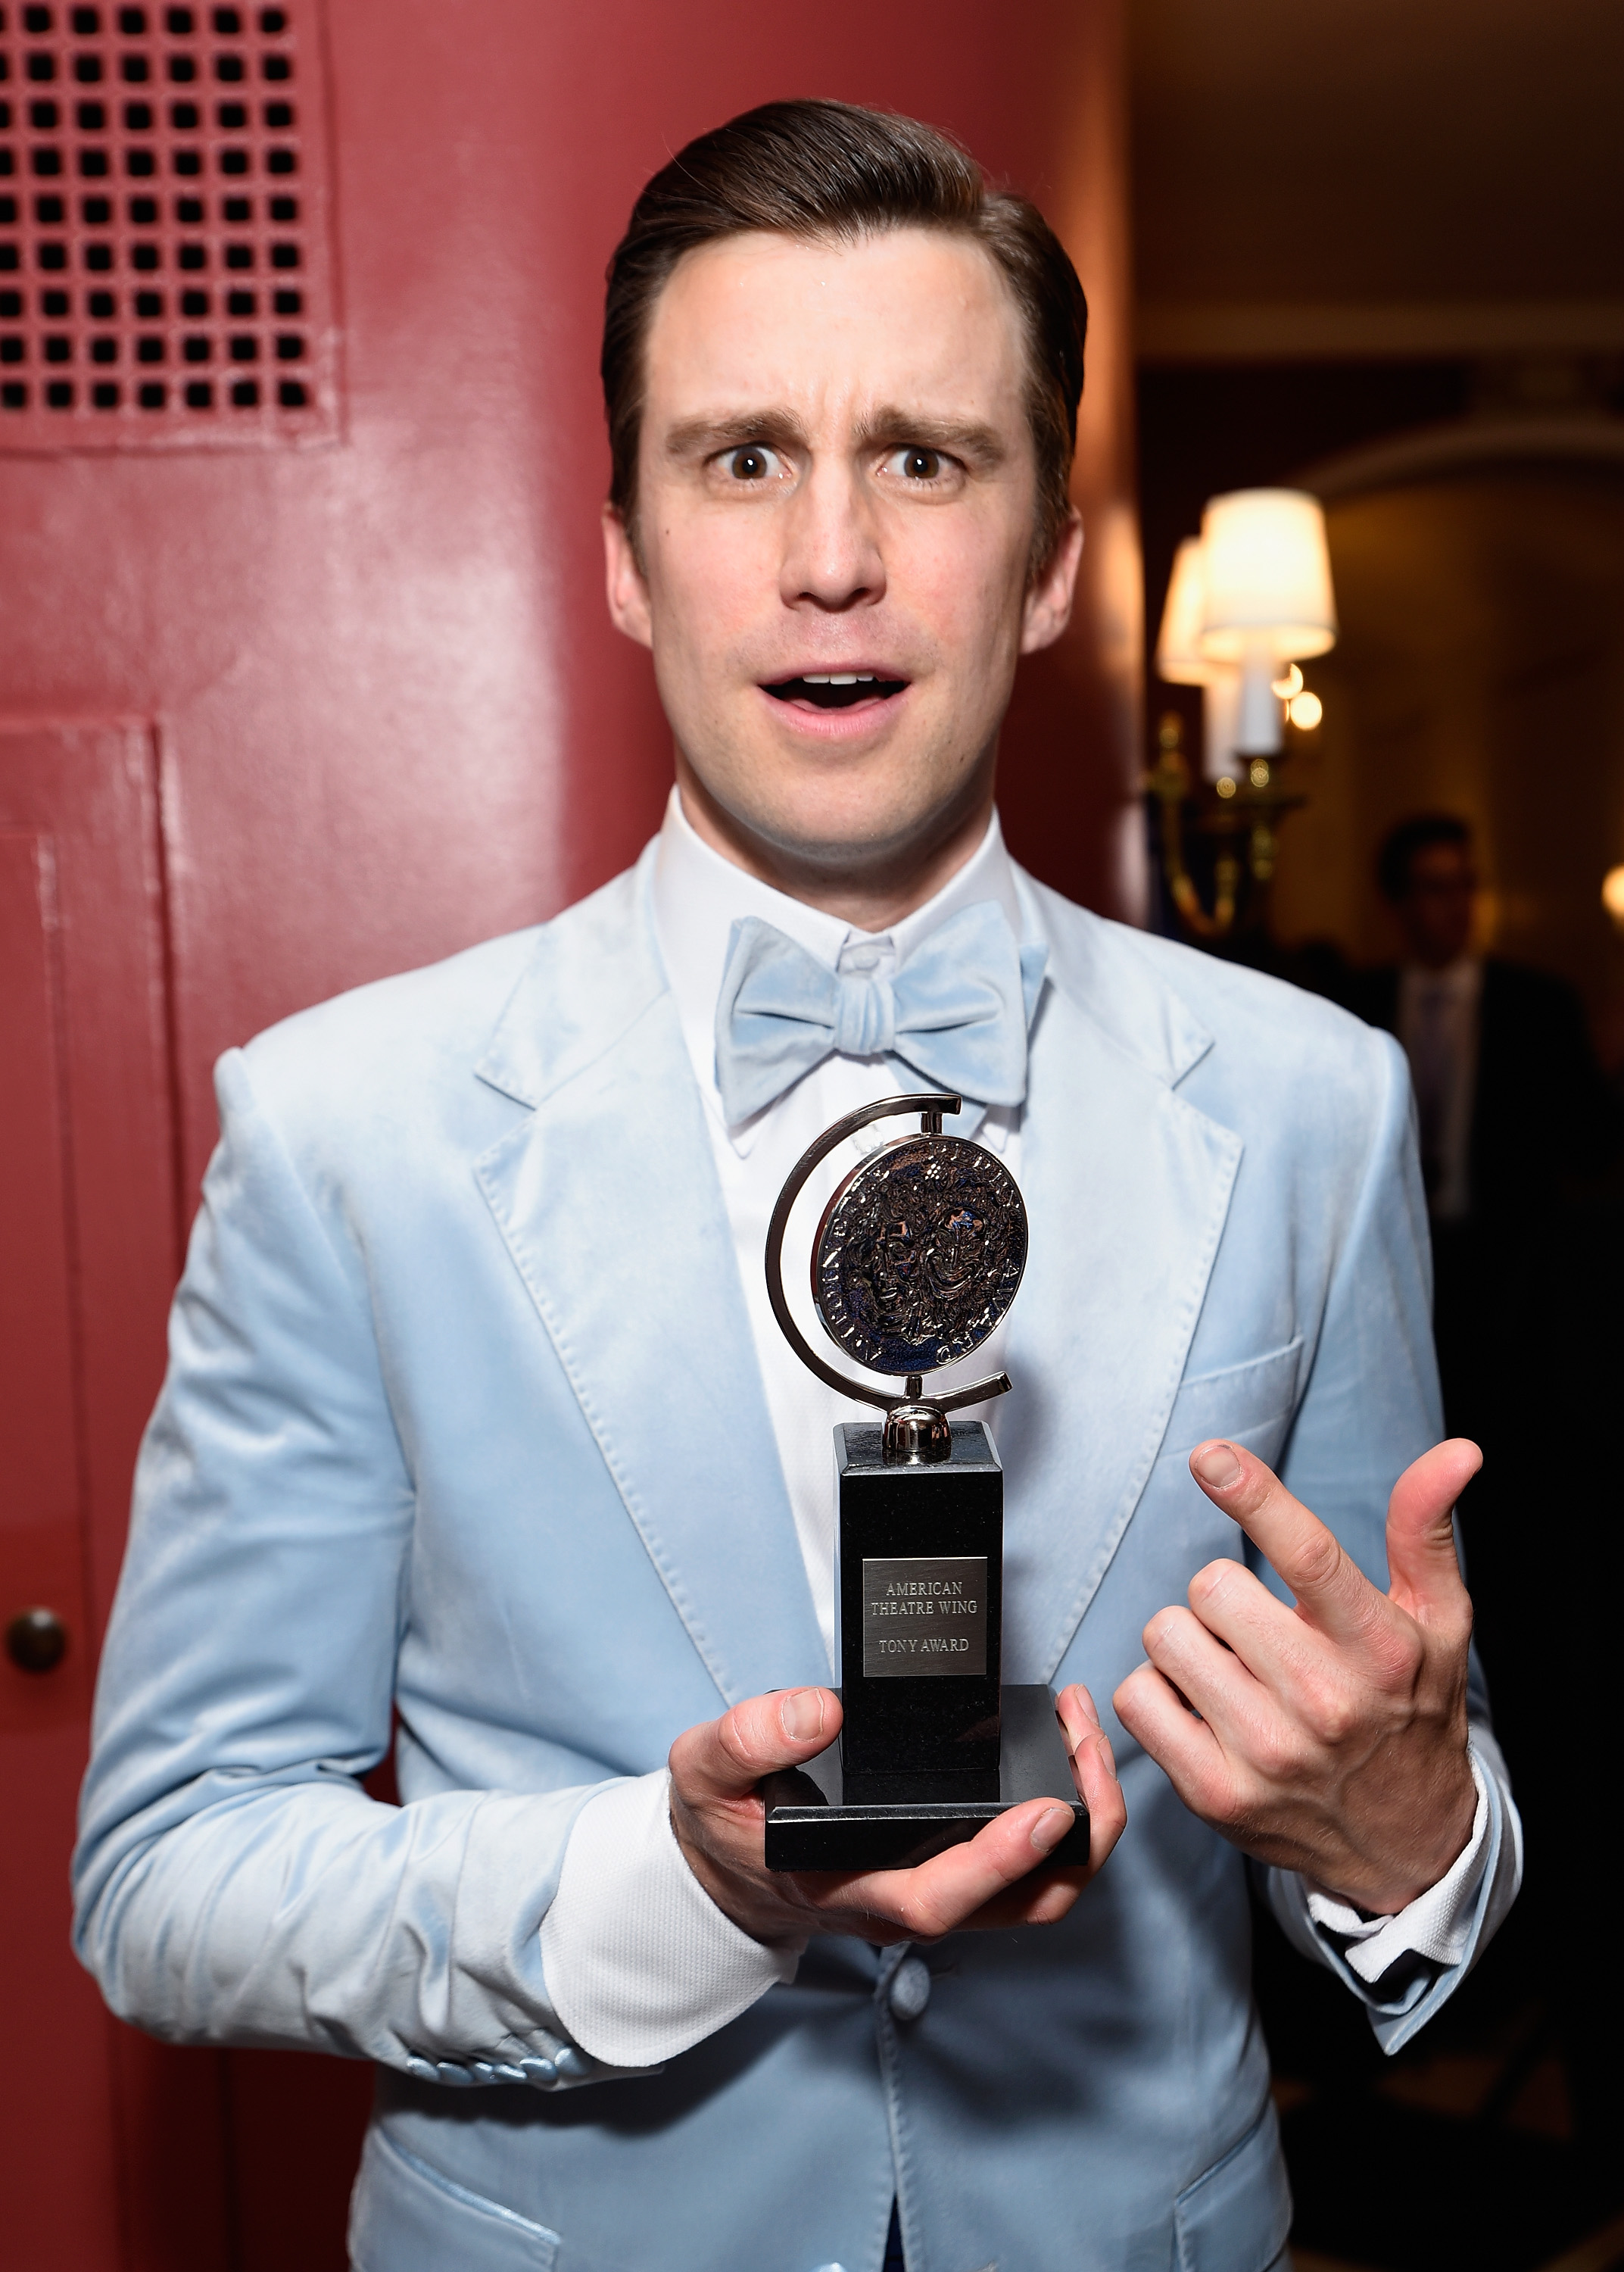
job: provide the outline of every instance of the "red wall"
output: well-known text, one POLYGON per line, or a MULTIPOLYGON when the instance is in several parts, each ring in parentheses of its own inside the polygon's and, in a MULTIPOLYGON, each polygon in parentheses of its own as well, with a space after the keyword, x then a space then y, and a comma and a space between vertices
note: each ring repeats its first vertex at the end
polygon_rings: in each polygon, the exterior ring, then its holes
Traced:
POLYGON ((596 512, 607 469, 594 369, 603 267, 640 182, 689 135, 763 98, 815 91, 909 109, 945 126, 1047 207, 1076 254, 1095 314, 1081 484, 1091 537, 1078 625, 1063 650, 1032 668, 1009 734, 1005 803, 1016 846, 1047 878, 1112 912, 1135 909, 1131 719, 1137 631, 1129 453, 1121 67, 1116 0, 989 6, 833 1, 811 15, 737 4, 537 6, 534 0, 332 0, 328 11, 346 437, 338 447, 185 457, 0 459, 0 711, 153 716, 161 723, 186 1182, 196 1180, 213 1135, 206 1069, 219 1050, 299 1005, 555 910, 629 861, 657 821, 669 759, 646 659, 610 632, 601 603, 596 512))

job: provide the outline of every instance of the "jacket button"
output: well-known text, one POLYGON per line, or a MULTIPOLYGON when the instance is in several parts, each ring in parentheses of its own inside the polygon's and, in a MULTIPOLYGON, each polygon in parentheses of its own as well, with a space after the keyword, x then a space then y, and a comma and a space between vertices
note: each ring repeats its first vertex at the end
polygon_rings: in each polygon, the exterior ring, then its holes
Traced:
POLYGON ((898 1969, 890 1985, 889 2000, 893 2016, 903 2021, 915 2021, 926 2009, 931 1996, 932 1977, 925 1962, 917 1956, 909 1956, 898 1969))

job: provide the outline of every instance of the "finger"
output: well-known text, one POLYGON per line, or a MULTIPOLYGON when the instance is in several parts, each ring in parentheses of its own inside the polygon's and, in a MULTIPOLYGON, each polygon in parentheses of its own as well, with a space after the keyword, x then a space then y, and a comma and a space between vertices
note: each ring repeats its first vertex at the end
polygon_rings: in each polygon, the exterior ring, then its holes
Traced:
POLYGON ((1093 1736, 1099 1736, 1104 1747, 1104 1754, 1114 1776, 1114 1762, 1109 1742, 1105 1737, 1090 1691, 1081 1684, 1069 1684, 1056 1699, 1056 1715, 1069 1757, 1075 1761, 1078 1747, 1093 1736))
POLYGON ((1127 1810, 1112 1751, 1088 1690, 1077 1683, 1062 1691, 1056 1702, 1057 1716, 1064 1732, 1076 1792, 1089 1811, 1090 1855, 1087 1865, 1041 1871, 1005 1889, 962 1921, 965 1929, 987 1930, 1056 1923, 1069 1912, 1084 1886, 1104 1864, 1127 1827, 1127 1810))
POLYGON ((873 1873, 849 1882, 840 1890, 840 1907, 860 1907, 904 1927, 909 1938, 930 1940, 958 1928, 979 1910, 1041 1865, 1076 1822, 1072 1806, 1056 1798, 1034 1798, 995 1819, 968 1842, 950 1847, 913 1870, 873 1873))
MULTIPOLYGON (((1220 1558, 1197 1573, 1187 1590, 1190 1608, 1201 1625, 1255 1677, 1279 1695, 1295 1698, 1322 1678, 1332 1643, 1296 1611, 1280 1602, 1244 1564, 1220 1558)), ((1153 1662, 1160 1662, 1147 1638, 1146 1646, 1153 1662)))
POLYGON ((1112 1702, 1124 1727, 1162 1768, 1186 1805, 1204 1818, 1218 1813, 1233 1783, 1228 1761, 1214 1730, 1192 1714, 1170 1683, 1148 1662, 1126 1678, 1115 1692, 1112 1702))
POLYGON ((1099 1867, 1126 1826, 1127 1813, 1111 1745, 1103 1730, 1089 1689, 1080 1684, 1071 1684, 1056 1698, 1056 1713, 1065 1738, 1076 1792, 1089 1810, 1091 1825, 1090 1869, 1099 1867))
POLYGON ((1102 1730, 1098 1728, 1073 1751, 1072 1766, 1077 1793, 1089 1811, 1090 1830, 1089 1872, 1099 1870, 1124 1831, 1128 1818, 1125 1799, 1115 1769, 1111 1746, 1102 1730))
POLYGON ((764 1775, 805 1761, 827 1747, 839 1730, 842 1715, 838 1698, 830 1689, 808 1687, 762 1695, 740 1703, 718 1720, 687 1730, 671 1747, 670 1766, 674 1782, 689 1805, 741 1797, 752 1792, 764 1775))
POLYGON ((1234 1445, 1219 1439, 1198 1446, 1189 1457, 1190 1473, 1212 1501, 1240 1525, 1288 1587, 1308 1620, 1333 1639, 1346 1642, 1359 1639, 1380 1614, 1382 1600, 1326 1526, 1296 1498, 1259 1459, 1234 1445))
POLYGON ((1149 1662, 1190 1708, 1200 1715, 1226 1747, 1232 1747, 1263 1722, 1270 1708, 1270 1692, 1263 1683, 1188 1610, 1172 1605, 1157 1614, 1145 1627, 1143 1637, 1149 1662))
POLYGON ((1070 1910, 1092 1874, 1091 1868, 1047 1870, 1019 1882, 964 1920, 959 1931, 1008 1930, 1058 1923, 1070 1910))
POLYGON ((1013 1855, 992 1835, 1011 1823, 1011 1816, 1002 1817, 967 1845, 953 1848, 913 1872, 881 1873, 844 1881, 831 1895, 842 1910, 865 1904, 871 1917, 882 1915, 911 1938, 937 1937, 947 1931, 1055 1922, 1068 1911, 1084 1886, 1109 1856, 1127 1825, 1127 1810, 1108 1740, 1096 1721, 1084 1721, 1078 1701, 1091 1715, 1094 1709, 1086 1690, 1072 1689, 1059 1700, 1081 1729, 1072 1755, 1074 1782, 1090 1813, 1090 1857, 1087 1866, 1043 1870, 1044 1858, 1076 1820, 1071 1808, 1049 1801, 1032 1801, 1018 1812, 1028 1824, 1027 1841, 1034 1851, 1017 1846, 1013 1855))
POLYGON ((1090 1852, 1086 1866, 1042 1869, 1040 1861, 1034 1872, 1006 1886, 959 1922, 958 1929, 981 1930, 1057 1923, 1070 1910, 1083 1888, 1103 1865, 1127 1827, 1127 1808, 1106 1737, 1097 1724, 1086 1730, 1073 1753, 1073 1774, 1078 1794, 1089 1810, 1090 1852))
POLYGON ((1389 1598, 1424 1625, 1456 1624, 1471 1611, 1458 1558, 1453 1518, 1456 1500, 1482 1464, 1481 1450, 1468 1439, 1454 1439, 1441 1442, 1412 1463, 1399 1478, 1390 1497, 1387 1521, 1389 1598))

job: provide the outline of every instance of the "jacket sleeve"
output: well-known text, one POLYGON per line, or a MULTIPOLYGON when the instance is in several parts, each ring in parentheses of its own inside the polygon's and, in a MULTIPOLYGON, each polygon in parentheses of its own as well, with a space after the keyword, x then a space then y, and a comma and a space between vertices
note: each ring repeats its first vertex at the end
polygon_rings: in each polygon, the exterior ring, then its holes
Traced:
MULTIPOLYGON (((1374 1583, 1386 1590, 1385 1513, 1392 1486, 1409 1462, 1442 1438, 1443 1424, 1433 1338, 1430 1247, 1407 1065, 1390 1035, 1367 1035, 1378 1102, 1374 1135, 1342 1252, 1332 1279, 1314 1362, 1280 1473, 1289 1490, 1330 1527, 1374 1583)), ((1294 1947, 1332 1969, 1367 2006, 1378 2039, 1388 2052, 1397 2052, 1427 2022, 1464 1977, 1511 1906, 1522 1878, 1522 1831, 1504 1763, 1491 1730, 1486 1688, 1475 1648, 1470 1663, 1468 1708, 1480 1817, 1473 1834, 1483 1852, 1479 1873, 1430 1955, 1415 1947, 1374 1980, 1357 1967, 1357 1947, 1315 1919, 1301 1878, 1277 1869, 1263 1872, 1268 1902, 1294 1947)), ((1263 1564, 1257 1573, 1285 1596, 1276 1574, 1263 1564)))
POLYGON ((339 1251, 235 1052, 217 1077, 223 1129, 173 1314, 168 1376, 139 1458, 131 1537, 103 1658, 75 1868, 76 1945, 115 2013, 168 2040, 312 2047, 373 2059, 442 2081, 521 2081, 552 2088, 609 2074, 569 2037, 548 1996, 540 1936, 576 1817, 603 1783, 541 1794, 458 1790, 397 1808, 369 1798, 359 1780, 385 1755, 413 1505, 413 1476, 394 1425, 358 1258, 339 1251))

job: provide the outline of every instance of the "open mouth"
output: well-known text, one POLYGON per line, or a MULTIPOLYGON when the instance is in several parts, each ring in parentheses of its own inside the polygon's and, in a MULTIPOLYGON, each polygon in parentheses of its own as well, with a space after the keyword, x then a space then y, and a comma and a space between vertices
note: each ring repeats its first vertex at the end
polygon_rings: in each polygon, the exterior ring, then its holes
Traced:
POLYGON ((836 673, 804 675, 765 684, 763 690, 775 699, 823 710, 842 709, 873 699, 888 700, 904 691, 909 681, 866 672, 836 673))

